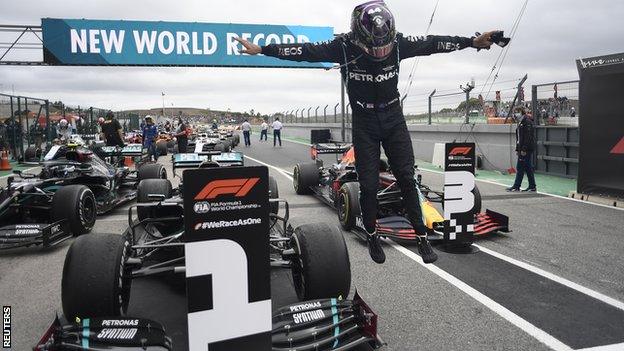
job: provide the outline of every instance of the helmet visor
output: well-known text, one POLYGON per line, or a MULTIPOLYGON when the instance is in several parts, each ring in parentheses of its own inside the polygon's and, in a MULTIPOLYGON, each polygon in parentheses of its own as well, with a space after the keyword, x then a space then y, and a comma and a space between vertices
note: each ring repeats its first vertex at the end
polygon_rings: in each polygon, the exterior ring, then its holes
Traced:
POLYGON ((363 44, 358 42, 358 46, 368 55, 376 59, 384 59, 389 56, 394 48, 394 41, 386 45, 369 47, 363 44))

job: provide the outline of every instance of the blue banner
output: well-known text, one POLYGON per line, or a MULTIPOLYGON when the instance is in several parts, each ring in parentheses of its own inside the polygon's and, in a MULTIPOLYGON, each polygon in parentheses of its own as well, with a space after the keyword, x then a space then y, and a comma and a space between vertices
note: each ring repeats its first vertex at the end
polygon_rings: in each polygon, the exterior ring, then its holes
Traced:
POLYGON ((42 23, 44 54, 44 62, 53 65, 84 65, 199 66, 256 67, 327 68, 332 64, 287 61, 261 55, 252 56, 238 53, 242 46, 233 38, 240 37, 262 46, 268 44, 313 42, 331 40, 333 36, 333 27, 237 24, 165 22, 61 19, 43 18, 42 23))

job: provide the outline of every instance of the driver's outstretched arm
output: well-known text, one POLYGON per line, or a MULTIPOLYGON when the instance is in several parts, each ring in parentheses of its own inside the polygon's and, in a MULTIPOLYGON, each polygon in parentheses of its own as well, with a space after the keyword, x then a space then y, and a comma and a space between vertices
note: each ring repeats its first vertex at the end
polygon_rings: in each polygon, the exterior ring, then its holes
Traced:
POLYGON ((331 41, 318 43, 288 44, 271 44, 264 46, 260 46, 240 38, 234 38, 243 45, 244 49, 239 52, 254 55, 261 54, 285 60, 296 61, 319 62, 326 62, 341 63, 344 61, 342 43, 338 38, 331 41))

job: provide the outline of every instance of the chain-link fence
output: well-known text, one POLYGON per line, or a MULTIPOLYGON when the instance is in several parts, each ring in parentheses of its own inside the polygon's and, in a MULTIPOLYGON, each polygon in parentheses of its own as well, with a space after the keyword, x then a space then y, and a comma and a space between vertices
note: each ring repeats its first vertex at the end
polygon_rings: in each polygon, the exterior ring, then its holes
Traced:
POLYGON ((65 104, 61 101, 52 101, 48 99, 5 94, 0 94, 0 149, 9 151, 11 159, 19 161, 36 161, 59 135, 59 121, 66 120, 70 134, 82 134, 85 138, 92 137, 99 133, 98 118, 105 117, 108 110, 104 109, 65 104))
POLYGON ((4 94, 0 94, 0 149, 8 151, 11 158, 15 160, 23 160, 25 155, 32 156, 33 150, 45 148, 51 139, 52 133, 49 101, 45 99, 19 96, 4 94))
POLYGON ((532 101, 533 113, 538 123, 545 125, 570 125, 574 126, 578 125, 578 109, 579 105, 578 80, 572 81, 556 82, 534 85, 532 87, 532 101))

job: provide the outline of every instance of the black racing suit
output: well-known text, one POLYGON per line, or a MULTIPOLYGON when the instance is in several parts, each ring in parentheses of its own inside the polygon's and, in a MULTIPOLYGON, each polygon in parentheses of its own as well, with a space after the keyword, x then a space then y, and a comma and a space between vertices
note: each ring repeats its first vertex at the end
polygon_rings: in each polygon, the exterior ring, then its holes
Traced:
POLYGON ((417 233, 422 235, 426 233, 414 177, 414 156, 410 137, 400 103, 400 96, 397 88, 400 60, 408 58, 458 50, 472 46, 472 38, 451 36, 405 37, 398 32, 393 52, 383 61, 375 61, 368 58, 361 49, 349 40, 349 34, 341 35, 330 42, 297 44, 272 44, 262 47, 262 54, 288 60, 316 62, 331 62, 341 64, 341 75, 347 87, 350 104, 353 110, 352 132, 356 158, 356 168, 360 185, 360 201, 364 225, 369 232, 374 232, 376 226, 377 204, 377 195, 379 184, 380 144, 382 145, 401 192, 408 217, 417 233))

